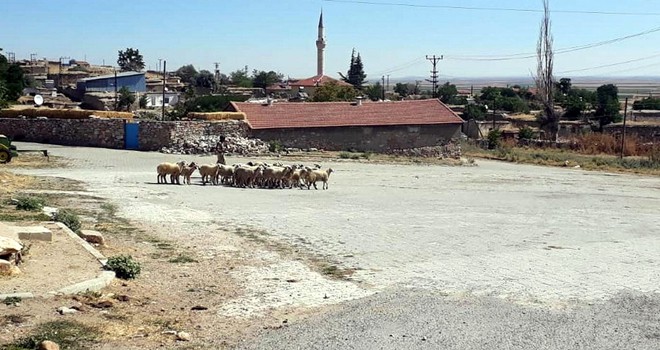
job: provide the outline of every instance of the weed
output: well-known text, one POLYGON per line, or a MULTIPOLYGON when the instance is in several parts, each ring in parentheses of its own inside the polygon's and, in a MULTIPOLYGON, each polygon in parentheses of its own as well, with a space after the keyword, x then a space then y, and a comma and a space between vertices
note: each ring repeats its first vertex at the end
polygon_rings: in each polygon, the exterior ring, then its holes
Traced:
POLYGON ((66 349, 78 350, 87 349, 98 339, 100 334, 98 330, 94 328, 75 321, 62 320, 60 321, 54 321, 43 323, 37 326, 31 334, 4 346, 4 349, 11 350, 18 350, 37 349, 40 343, 46 340, 52 341, 58 344, 61 348, 66 349))
POLYGON ((117 277, 123 279, 133 279, 137 277, 141 271, 141 265, 130 256, 119 255, 119 256, 110 257, 107 262, 106 268, 115 272, 117 277))
POLYGON ((16 199, 17 200, 16 209, 20 210, 31 211, 38 211, 43 208, 45 204, 45 200, 41 197, 29 196, 21 196, 16 199))
POLYGON ((190 256, 186 254, 179 254, 179 255, 167 261, 171 262, 169 263, 197 263, 198 261, 190 256))
POLYGON ((351 153, 347 152, 340 152, 339 155, 338 155, 340 159, 350 159, 351 157, 351 153))
POLYGON ((109 203, 102 203, 100 207, 100 208, 106 212, 109 217, 113 217, 116 215, 118 208, 115 204, 109 203))
POLYGON ((21 302, 23 300, 19 297, 8 297, 3 300, 3 302, 4 304, 9 306, 11 305, 15 305, 21 302))
POLYGON ((274 140, 269 142, 269 151, 272 152, 280 152, 282 149, 283 151, 283 146, 280 140, 274 140))
POLYGON ((85 292, 78 293, 78 295, 88 299, 97 299, 101 297, 102 295, 102 293, 97 291, 86 290, 85 292))
POLYGON ((77 214, 72 211, 65 209, 60 209, 55 215, 53 219, 58 222, 60 222, 67 226, 70 229, 76 233, 81 227, 81 223, 80 219, 77 214))

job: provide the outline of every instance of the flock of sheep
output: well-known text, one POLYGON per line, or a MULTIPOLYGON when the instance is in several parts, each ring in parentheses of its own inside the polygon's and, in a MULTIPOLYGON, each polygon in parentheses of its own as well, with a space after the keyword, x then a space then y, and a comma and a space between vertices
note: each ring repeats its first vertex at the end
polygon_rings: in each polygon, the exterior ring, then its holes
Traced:
POLYGON ((229 186, 245 188, 304 188, 311 189, 311 185, 317 190, 317 182, 322 182, 322 189, 328 189, 328 182, 330 175, 333 171, 331 168, 323 169, 318 165, 310 167, 299 164, 292 165, 274 164, 268 164, 260 162, 249 162, 245 164, 226 165, 221 163, 198 165, 193 162, 187 165, 184 160, 177 163, 162 163, 157 166, 158 183, 167 183, 167 178, 169 174, 171 184, 179 184, 182 176, 184 184, 190 184, 193 173, 198 170, 202 179, 202 184, 210 183, 214 185, 222 184, 229 186))

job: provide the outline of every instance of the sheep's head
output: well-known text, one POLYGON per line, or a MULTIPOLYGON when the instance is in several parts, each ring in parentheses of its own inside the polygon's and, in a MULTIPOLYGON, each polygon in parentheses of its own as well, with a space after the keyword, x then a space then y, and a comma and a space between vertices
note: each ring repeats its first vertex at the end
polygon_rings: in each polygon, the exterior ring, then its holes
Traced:
POLYGON ((328 168, 327 170, 327 174, 330 175, 333 171, 333 169, 332 168, 328 168))
POLYGON ((179 167, 180 168, 182 168, 186 166, 186 162, 182 160, 183 161, 180 161, 176 163, 179 167))

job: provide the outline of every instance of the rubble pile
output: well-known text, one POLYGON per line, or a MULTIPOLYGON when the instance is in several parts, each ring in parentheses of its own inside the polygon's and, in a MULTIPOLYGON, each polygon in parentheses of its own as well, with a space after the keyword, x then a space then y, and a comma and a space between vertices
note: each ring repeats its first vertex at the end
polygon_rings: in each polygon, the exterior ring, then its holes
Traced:
POLYGON ((461 148, 460 143, 451 142, 444 145, 423 147, 418 148, 400 149, 394 149, 388 152, 393 155, 402 156, 413 157, 440 158, 444 159, 446 158, 457 159, 461 159, 461 148))
MULTIPOLYGON (((171 154, 207 154, 216 152, 216 146, 220 141, 220 135, 207 135, 191 139, 183 140, 178 140, 168 147, 162 147, 159 152, 171 154)), ((225 153, 240 155, 254 155, 269 153, 269 144, 259 139, 253 139, 240 136, 234 135, 225 137, 224 150, 225 153)))

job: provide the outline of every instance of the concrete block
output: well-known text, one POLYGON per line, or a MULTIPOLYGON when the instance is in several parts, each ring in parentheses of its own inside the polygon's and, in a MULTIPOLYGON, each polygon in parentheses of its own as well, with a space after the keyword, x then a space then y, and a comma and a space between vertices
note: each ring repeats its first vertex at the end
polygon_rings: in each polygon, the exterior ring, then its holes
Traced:
POLYGON ((52 231, 42 226, 31 226, 29 227, 14 227, 14 231, 18 234, 19 239, 24 240, 33 240, 48 241, 52 241, 52 231))
POLYGON ((97 278, 92 279, 88 280, 72 285, 63 288, 57 291, 50 293, 53 294, 75 294, 84 292, 89 291, 98 291, 104 288, 110 284, 115 277, 115 273, 112 271, 102 271, 97 278))

